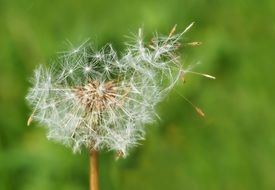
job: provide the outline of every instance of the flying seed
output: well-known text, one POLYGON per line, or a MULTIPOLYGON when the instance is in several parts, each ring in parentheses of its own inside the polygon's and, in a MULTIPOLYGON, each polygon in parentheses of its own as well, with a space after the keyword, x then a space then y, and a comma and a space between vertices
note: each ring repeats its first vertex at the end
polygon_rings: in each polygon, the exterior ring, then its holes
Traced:
POLYGON ((32 113, 28 119, 27 122, 27 126, 30 126, 33 120, 33 117, 34 113, 32 113))
POLYGON ((195 107, 196 111, 200 116, 205 117, 205 113, 200 109, 201 108, 195 107))
POLYGON ((189 42, 191 43, 187 43, 184 45, 194 47, 202 45, 202 42, 189 42))
POLYGON ((176 30, 177 24, 175 25, 174 26, 170 32, 168 36, 169 39, 173 34, 174 34, 176 30))

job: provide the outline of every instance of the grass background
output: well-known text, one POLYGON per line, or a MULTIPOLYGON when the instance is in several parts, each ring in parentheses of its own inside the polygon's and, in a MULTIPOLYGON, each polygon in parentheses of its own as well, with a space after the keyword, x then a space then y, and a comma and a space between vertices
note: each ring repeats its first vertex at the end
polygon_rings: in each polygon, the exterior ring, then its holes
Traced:
POLYGON ((269 0, 233 0, 229 1, 215 0, 135 0, 131 1, 123 0, 112 1, 102 0, 93 1, 83 0, 76 1, 68 0, 50 1, 28 0, 0 0, 0 190, 81 190, 88 189, 88 158, 87 151, 77 155, 72 154, 71 150, 46 139, 46 131, 35 124, 31 127, 26 127, 26 121, 31 111, 23 100, 29 86, 28 80, 37 64, 48 64, 57 52, 67 47, 67 39, 77 46, 89 37, 98 47, 110 41, 116 49, 123 50, 125 36, 143 26, 148 37, 152 32, 168 33, 174 24, 178 24, 178 29, 182 30, 189 24, 195 20, 195 25, 185 37, 186 41, 203 41, 203 46, 182 51, 186 65, 199 61, 203 63, 195 70, 212 74, 218 78, 214 81, 192 75, 187 76, 187 83, 178 87, 158 108, 162 120, 157 122, 154 127, 148 127, 146 138, 142 145, 132 151, 126 160, 114 161, 114 153, 104 153, 100 154, 100 179, 101 189, 115 190, 122 189, 140 190, 167 189, 179 190, 183 189, 194 190, 271 190, 275 189, 275 92, 274 87, 275 55, 274 51, 275 35, 275 1, 269 0), (207 115, 205 119, 198 117, 190 106, 178 94, 184 95, 203 108, 207 115))

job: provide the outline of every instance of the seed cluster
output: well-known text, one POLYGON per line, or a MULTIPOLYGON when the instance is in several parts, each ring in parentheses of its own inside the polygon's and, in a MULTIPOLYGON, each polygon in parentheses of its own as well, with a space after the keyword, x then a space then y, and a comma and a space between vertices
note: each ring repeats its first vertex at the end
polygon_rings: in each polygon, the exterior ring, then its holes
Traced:
POLYGON ((95 81, 91 81, 87 84, 83 86, 74 88, 74 92, 80 103, 85 107, 88 112, 95 112, 100 113, 109 108, 120 104, 119 96, 118 91, 118 87, 116 87, 116 85, 114 81, 109 81, 105 83, 100 83, 100 81, 96 80, 95 81))

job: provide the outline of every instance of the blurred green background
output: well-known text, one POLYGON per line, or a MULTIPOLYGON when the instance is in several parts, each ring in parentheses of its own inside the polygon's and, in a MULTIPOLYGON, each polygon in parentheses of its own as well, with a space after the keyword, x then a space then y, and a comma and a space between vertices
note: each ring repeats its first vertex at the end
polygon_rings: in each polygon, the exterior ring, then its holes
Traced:
POLYGON ((88 152, 74 155, 71 150, 46 139, 46 131, 37 124, 27 127, 26 121, 31 112, 24 100, 34 68, 39 64, 47 64, 57 56, 56 52, 66 49, 69 41, 76 46, 88 38, 99 47, 108 42, 112 43, 116 49, 123 50, 123 43, 130 32, 135 32, 142 25, 148 38, 155 31, 167 34, 174 24, 178 24, 178 31, 182 30, 193 21, 197 22, 184 38, 184 41, 204 41, 201 47, 184 49, 181 51, 186 64, 193 64, 200 60, 202 64, 194 70, 211 74, 218 78, 214 81, 194 75, 188 75, 186 84, 179 85, 158 108, 162 120, 147 128, 146 141, 132 151, 129 157, 124 160, 115 161, 113 152, 103 152, 100 156, 100 184, 102 190, 152 190, 156 189, 189 190, 275 190, 275 92, 274 88, 275 56, 274 48, 275 40, 275 1, 239 0, 224 1, 220 0, 138 0, 130 1, 124 0, 110 1, 104 0, 92 1, 84 0, 74 1, 70 0, 50 1, 28 0, 0 0, 0 190, 81 190, 88 189, 88 152), (193 109, 179 94, 184 95, 205 111, 207 115, 205 119, 198 116, 193 109))

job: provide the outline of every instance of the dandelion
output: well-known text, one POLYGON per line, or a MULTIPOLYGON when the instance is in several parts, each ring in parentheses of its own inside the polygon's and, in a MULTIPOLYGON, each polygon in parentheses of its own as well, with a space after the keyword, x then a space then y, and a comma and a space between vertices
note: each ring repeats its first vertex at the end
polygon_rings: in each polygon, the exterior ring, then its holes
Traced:
MULTIPOLYGON (((153 122, 157 115, 155 108, 158 103, 162 100, 183 76, 191 70, 184 70, 180 58, 176 53, 180 45, 180 40, 183 34, 188 31, 193 23, 181 33, 175 35, 176 25, 171 31, 168 36, 163 36, 155 35, 149 44, 144 42, 141 28, 138 33, 134 38, 134 42, 126 44, 126 50, 120 57, 110 44, 107 45, 98 51, 86 43, 70 51, 62 53, 57 62, 51 68, 47 68, 40 66, 36 69, 32 82, 33 86, 30 89, 26 98, 33 108, 33 112, 28 121, 28 125, 34 120, 39 122, 48 129, 48 138, 62 143, 67 146, 72 148, 74 152, 79 152, 83 148, 91 149, 91 154, 95 157, 97 151, 106 150, 111 150, 116 152, 118 157, 126 157, 132 147, 138 145, 140 141, 144 139, 145 131, 145 126, 149 123, 153 122)), ((197 112, 204 116, 204 114, 200 109, 196 107, 197 112)), ((203 75, 212 78, 209 75, 201 74, 203 75)))

